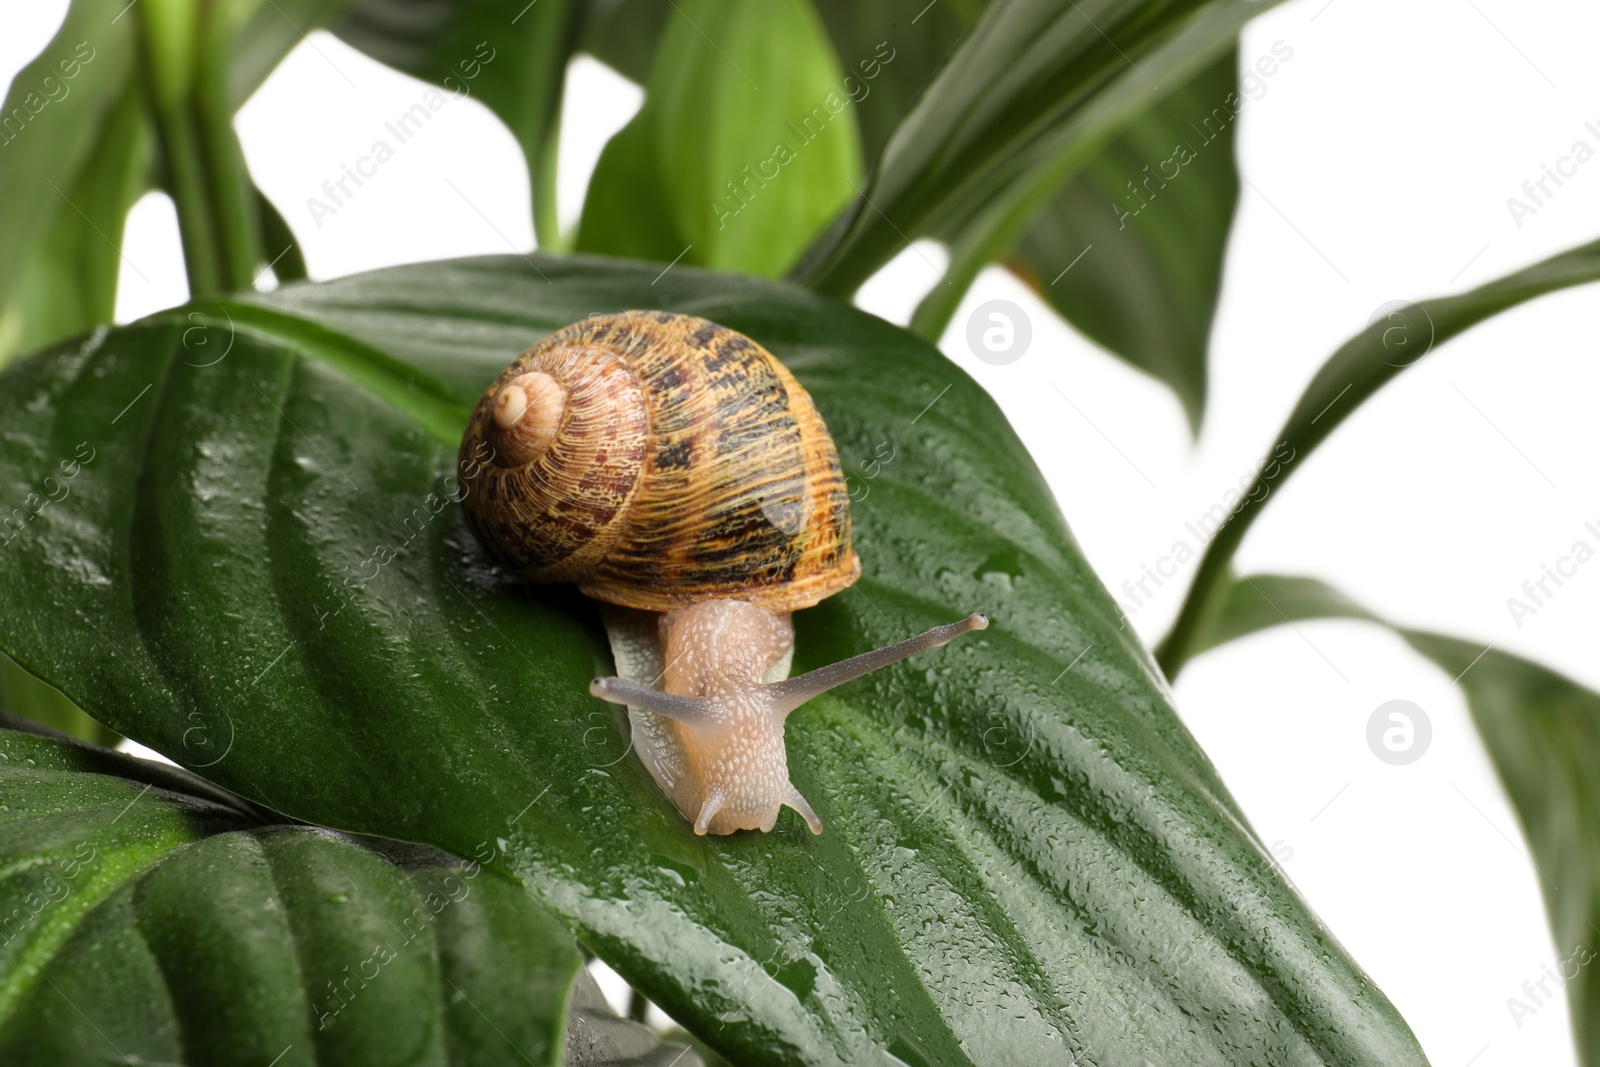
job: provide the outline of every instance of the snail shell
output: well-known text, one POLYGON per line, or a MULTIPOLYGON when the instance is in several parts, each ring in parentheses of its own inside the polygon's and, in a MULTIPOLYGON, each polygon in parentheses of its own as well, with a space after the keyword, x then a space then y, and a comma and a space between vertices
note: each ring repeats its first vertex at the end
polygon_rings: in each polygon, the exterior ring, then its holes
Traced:
POLYGON ((609 604, 603 615, 620 676, 594 679, 591 694, 628 707, 634 745, 649 772, 699 834, 772 829, 783 805, 799 811, 815 834, 823 823, 790 779, 784 735, 786 717, 813 696, 989 624, 981 614, 789 679, 793 642, 791 614, 851 585, 861 572, 851 541, 849 499, 831 438, 805 390, 767 350, 735 331, 696 317, 661 312, 624 312, 565 327, 516 358, 484 393, 471 415, 460 453, 465 514, 476 535, 503 563, 536 582, 575 582, 584 593, 609 604))
POLYGON ((482 395, 471 416, 460 451, 464 471, 473 457, 493 456, 464 489, 466 515, 473 530, 500 560, 535 582, 574 582, 591 598, 662 613, 708 599, 740 599, 780 613, 809 606, 855 582, 861 566, 851 546, 849 499, 833 443, 807 392, 770 352, 738 332, 694 316, 633 311, 588 320, 563 328, 517 357, 482 395))

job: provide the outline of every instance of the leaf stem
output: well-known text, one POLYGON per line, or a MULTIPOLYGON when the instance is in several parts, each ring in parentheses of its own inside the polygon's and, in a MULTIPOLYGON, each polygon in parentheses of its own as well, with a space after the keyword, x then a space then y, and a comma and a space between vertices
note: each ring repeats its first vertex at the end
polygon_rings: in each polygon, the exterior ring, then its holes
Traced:
POLYGON ((190 0, 148 0, 140 5, 141 61, 165 168, 165 184, 176 206, 191 296, 199 297, 248 288, 261 261, 261 240, 254 196, 232 121, 232 107, 227 85, 228 59, 232 52, 228 4, 210 10, 190 0))

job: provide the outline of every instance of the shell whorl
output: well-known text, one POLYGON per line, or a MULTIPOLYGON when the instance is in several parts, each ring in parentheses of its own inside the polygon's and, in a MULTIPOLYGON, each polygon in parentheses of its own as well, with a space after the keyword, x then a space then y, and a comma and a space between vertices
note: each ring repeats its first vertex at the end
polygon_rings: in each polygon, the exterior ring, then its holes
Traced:
POLYGON ((661 312, 626 312, 576 323, 550 336, 514 360, 478 401, 461 446, 462 471, 494 450, 470 483, 462 479, 467 517, 474 530, 501 560, 535 581, 575 581, 588 596, 624 606, 664 612, 706 599, 742 599, 779 612, 806 607, 852 584, 861 568, 851 547, 849 501, 832 440, 805 390, 770 353, 743 335, 700 318, 661 312))
POLYGON ((463 468, 476 456, 478 475, 463 486, 466 514, 476 533, 502 560, 536 582, 575 581, 592 569, 623 534, 625 517, 637 491, 648 452, 649 419, 644 394, 627 363, 608 350, 578 345, 539 347, 518 358, 478 402, 461 449, 463 468))

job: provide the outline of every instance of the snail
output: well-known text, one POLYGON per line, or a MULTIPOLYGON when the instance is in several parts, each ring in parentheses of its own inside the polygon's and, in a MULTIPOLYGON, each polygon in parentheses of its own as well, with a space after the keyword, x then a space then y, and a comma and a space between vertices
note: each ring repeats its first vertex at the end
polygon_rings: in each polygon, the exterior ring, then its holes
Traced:
POLYGON ((795 636, 790 615, 852 585, 862 570, 851 544, 849 500, 833 443, 807 392, 771 353, 738 332, 700 318, 665 312, 632 311, 590 319, 559 330, 514 359, 476 403, 462 440, 463 506, 471 530, 501 564, 535 582, 570 582, 599 602, 619 674, 592 681, 591 694, 628 707, 634 747, 654 779, 699 835, 773 829, 782 806, 793 807, 819 835, 822 821, 790 780, 784 738, 786 717, 808 699, 853 679, 988 624, 982 614, 787 680, 795 636))

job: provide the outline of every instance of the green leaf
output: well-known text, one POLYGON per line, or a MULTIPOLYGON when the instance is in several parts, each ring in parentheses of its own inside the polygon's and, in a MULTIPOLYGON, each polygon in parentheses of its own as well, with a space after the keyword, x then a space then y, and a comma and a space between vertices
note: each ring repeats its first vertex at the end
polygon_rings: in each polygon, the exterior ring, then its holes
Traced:
POLYGON ((577 242, 579 250, 695 264, 770 276, 780 275, 860 187, 861 169, 856 121, 837 60, 809 0, 774 0, 758 5, 730 5, 717 0, 686 0, 667 24, 659 54, 671 60, 653 65, 642 110, 601 157, 585 204, 577 242), (633 226, 617 223, 659 208, 666 212, 661 222, 634 236, 633 226), (683 242, 669 250, 662 245, 667 232, 683 242))
POLYGON ((478 0, 361 0, 335 30, 344 41, 389 65, 455 94, 475 97, 499 117, 515 136, 528 162, 537 239, 541 247, 552 251, 566 247, 556 217, 556 151, 567 64, 576 46, 582 5, 578 0, 478 0))
POLYGON ((689 243, 678 230, 662 183, 654 178, 657 169, 653 145, 654 135, 647 118, 639 113, 605 144, 588 187, 576 242, 583 251, 670 263, 689 243))
POLYGON ((1157 650, 1158 661, 1169 678, 1175 678, 1185 662, 1196 653, 1226 590, 1231 559, 1266 500, 1341 423, 1383 385, 1448 340, 1500 312, 1558 290, 1600 280, 1600 240, 1567 251, 1462 294, 1430 299, 1385 312, 1339 348, 1316 373, 1278 434, 1248 492, 1209 542, 1196 570, 1196 576, 1173 625, 1157 650))
POLYGON ((1277 625, 1317 619, 1344 618, 1383 623, 1381 619, 1328 584, 1312 578, 1260 574, 1239 578, 1229 576, 1220 607, 1201 637, 1197 653, 1277 625))
POLYGON ((816 4, 846 77, 845 91, 858 118, 864 159, 877 160, 887 141, 985 6, 985 0, 946 0, 930 5, 923 0, 817 0, 816 4))
POLYGON ((825 293, 848 294, 916 237, 934 236, 952 243, 952 277, 935 288, 920 313, 924 336, 938 331, 980 267, 1007 252, 1064 184, 1160 97, 1189 81, 1231 48, 1243 23, 1272 5, 1247 0, 1107 0, 1093 5, 1067 0, 997 0, 989 5, 887 143, 869 185, 849 213, 808 252, 794 274, 825 293))
POLYGON ((639 85, 643 85, 649 76, 671 9, 657 0, 588 0, 584 3, 579 33, 578 50, 593 56, 639 85))
POLYGON ((288 53, 303 42, 311 31, 337 24, 357 0, 273 0, 263 3, 258 0, 226 0, 220 6, 225 19, 223 28, 229 43, 225 77, 227 106, 232 110, 240 108, 275 69, 288 53))
MULTIPOLYGON (((0 362, 112 320, 126 217, 131 206, 162 177, 167 188, 175 187, 172 145, 157 146, 139 70, 137 32, 146 12, 130 10, 124 0, 74 0, 58 33, 35 60, 17 75, 0 113, 0 243, 7 251, 0 259, 0 362)), ((202 78, 212 90, 198 119, 209 131, 218 179, 250 192, 230 126, 233 113, 303 35, 350 0, 280 0, 272 4, 233 2, 213 6, 210 47, 184 51, 184 60, 200 62, 202 78)), ((194 88, 186 80, 194 71, 166 69, 163 91, 185 93, 194 88)), ((182 23, 194 13, 168 3, 160 13, 182 23)), ((248 281, 255 268, 240 262, 241 277, 248 281)), ((244 256, 249 259, 249 225, 245 223, 244 256)))
MULTIPOLYGON (((857 118, 863 159, 875 159, 888 138, 984 6, 985 0, 946 0, 930 5, 924 0, 815 0, 814 6, 832 43, 844 77, 841 85, 857 118)), ((579 47, 638 84, 647 81, 671 8, 655 0, 588 0, 579 47)))
POLYGON ((0 1061, 21 1064, 185 1063, 498 1064, 560 1063, 567 994, 583 960, 569 934, 503 875, 426 848, 360 838, 284 823, 182 771, 46 737, 0 729, 0 912, 6 937, 0 951, 0 1061))
POLYGON ((259 222, 269 259, 267 264, 280 282, 303 280, 307 278, 307 271, 302 250, 290 227, 272 202, 258 188, 255 193, 259 222))
POLYGON ((28 674, 8 657, 0 655, 0 713, 8 713, 90 743, 113 747, 121 737, 94 720, 58 691, 28 674))
MULTIPOLYGON (((128 210, 151 187, 152 141, 150 124, 137 93, 127 93, 117 103, 73 181, 57 194, 48 233, 15 283, 10 301, 0 315, 0 363, 13 353, 28 352, 113 319, 120 271, 125 263, 120 252, 128 210)), ((7 167, 0 164, 0 186, 5 185, 7 167)))
POLYGON ((69 9, 62 27, 37 58, 18 73, 0 110, 0 264, 0 360, 110 320, 126 208, 148 187, 148 136, 139 117, 138 87, 134 81, 134 19, 113 20, 123 5, 111 0, 77 0, 69 9))
POLYGON ((1012 254, 1009 265, 1068 321, 1108 350, 1169 385, 1181 401, 1193 430, 1198 433, 1206 401, 1206 350, 1222 280, 1223 260, 1239 190, 1234 154, 1235 119, 1242 102, 1237 93, 1237 50, 1236 46, 1181 88, 1161 98, 1061 191, 1032 223, 1012 254))
POLYGON ((1296 576, 1254 575, 1228 583, 1218 611, 1200 642, 1205 649, 1278 624, 1321 618, 1356 618, 1388 626, 1460 684, 1477 727, 1522 826, 1538 869, 1582 1064, 1600 1064, 1600 983, 1589 964, 1600 950, 1596 932, 1600 927, 1600 695, 1554 671, 1517 656, 1450 637, 1394 626, 1319 580, 1296 576))
POLYGON ((1480 734, 1521 823, 1538 872, 1567 997, 1580 1064, 1600 1064, 1600 980, 1591 964, 1600 948, 1596 932, 1600 917, 1600 695, 1560 674, 1522 658, 1465 641, 1414 631, 1402 632, 1408 643, 1460 683, 1480 734))
POLYGON ((999 1063, 1031 1056, 1094 1062, 1418 1064, 1423 1058, 1405 1024, 1284 881, 1171 706, 1164 682, 1073 543, 1040 475, 990 397, 928 344, 879 319, 794 288, 744 277, 601 260, 506 257, 413 266, 194 306, 43 353, 0 377, 0 499, 10 500, 89 433, 95 449, 66 499, 27 522, 0 554, 0 648, 107 723, 256 800, 308 820, 479 856, 486 848, 651 1001, 738 1063, 999 1063), (992 628, 811 702, 788 723, 790 770, 829 828, 815 839, 790 811, 772 833, 698 839, 631 753, 624 714, 586 693, 611 662, 594 604, 568 590, 508 581, 475 544, 454 501, 459 436, 471 403, 511 356, 557 327, 595 313, 645 307, 696 313, 747 333, 782 358, 816 400, 856 486, 855 543, 865 568, 859 585, 796 617, 799 671, 984 608, 992 628))

